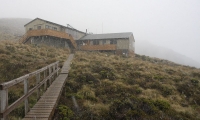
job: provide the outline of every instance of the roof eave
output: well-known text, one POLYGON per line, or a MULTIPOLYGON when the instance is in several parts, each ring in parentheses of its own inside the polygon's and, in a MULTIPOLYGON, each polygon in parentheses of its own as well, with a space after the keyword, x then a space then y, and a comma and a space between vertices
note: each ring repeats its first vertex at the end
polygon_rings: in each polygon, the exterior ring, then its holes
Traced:
POLYGON ((73 30, 83 33, 84 33, 86 32, 78 31, 80 30, 70 28, 66 26, 61 25, 53 22, 49 21, 39 18, 36 18, 34 19, 26 24, 25 23, 24 27, 37 19, 44 21, 48 23, 54 24, 60 26, 73 30))
POLYGON ((32 20, 31 21, 24 25, 24 27, 30 23, 36 20, 36 19, 40 19, 41 18, 36 18, 32 20))
POLYGON ((122 38, 102 38, 98 39, 100 38, 94 39, 95 38, 91 39, 78 39, 81 40, 97 40, 110 39, 129 39, 129 37, 124 37, 122 38))

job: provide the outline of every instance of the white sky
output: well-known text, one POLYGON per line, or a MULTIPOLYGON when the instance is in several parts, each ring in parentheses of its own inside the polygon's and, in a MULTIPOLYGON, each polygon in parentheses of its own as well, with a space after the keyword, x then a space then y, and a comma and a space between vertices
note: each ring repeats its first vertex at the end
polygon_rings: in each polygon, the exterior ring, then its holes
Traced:
POLYGON ((0 0, 0 18, 29 18, 33 19, 37 17, 54 22, 60 24, 64 25, 69 24, 75 28, 82 31, 86 29, 90 32, 97 33, 105 33, 128 32, 133 32, 136 40, 136 48, 137 46, 137 41, 147 40, 154 44, 166 47, 192 58, 200 63, 200 0, 0 0))

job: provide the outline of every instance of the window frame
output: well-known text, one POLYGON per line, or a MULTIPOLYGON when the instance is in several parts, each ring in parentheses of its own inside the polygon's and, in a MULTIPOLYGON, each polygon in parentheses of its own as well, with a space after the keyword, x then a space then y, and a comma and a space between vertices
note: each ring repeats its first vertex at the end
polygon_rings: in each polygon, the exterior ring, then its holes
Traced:
POLYGON ((115 39, 111 39, 110 42, 110 44, 117 44, 117 40, 115 39))
POLYGON ((47 25, 45 25, 45 29, 51 29, 51 26, 47 25))
POLYGON ((52 29, 57 31, 57 27, 52 27, 52 29))
POLYGON ((41 26, 37 26, 37 30, 40 30, 42 27, 41 26))
POLYGON ((105 45, 106 44, 106 40, 102 40, 102 44, 105 45))
POLYGON ((93 40, 93 45, 99 45, 99 40, 93 40))

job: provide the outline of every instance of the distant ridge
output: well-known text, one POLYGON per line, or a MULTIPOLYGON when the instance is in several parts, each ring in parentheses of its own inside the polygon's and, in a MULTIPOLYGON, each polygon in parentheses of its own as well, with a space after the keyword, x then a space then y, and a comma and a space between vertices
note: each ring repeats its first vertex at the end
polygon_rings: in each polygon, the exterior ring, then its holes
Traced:
POLYGON ((24 23, 25 24, 30 21, 31 21, 31 19, 25 18, 1 18, 0 21, 0 40, 18 40, 20 37, 21 36, 25 33, 24 27, 24 23))
POLYGON ((191 58, 188 57, 172 50, 167 48, 162 47, 154 45, 146 41, 140 41, 138 40, 136 44, 136 53, 139 54, 148 56, 153 57, 164 59, 180 64, 188 66, 197 67, 195 68, 200 68, 200 63, 199 63, 191 58))

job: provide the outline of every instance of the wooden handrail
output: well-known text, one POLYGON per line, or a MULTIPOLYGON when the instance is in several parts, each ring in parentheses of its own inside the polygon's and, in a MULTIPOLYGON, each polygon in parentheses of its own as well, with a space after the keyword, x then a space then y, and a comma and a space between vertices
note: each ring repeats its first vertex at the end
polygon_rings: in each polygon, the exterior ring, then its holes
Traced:
MULTIPOLYGON (((46 91, 47 82, 48 80, 51 81, 52 76, 56 75, 57 74, 58 76, 58 72, 60 68, 58 66, 59 62, 58 61, 56 62, 51 64, 38 70, 23 76, 16 79, 12 80, 8 82, 5 82, 0 85, 0 93, 1 97, 0 100, 1 109, 0 116, 2 119, 6 119, 6 116, 13 110, 21 103, 24 101, 25 107, 25 115, 28 111, 28 97, 37 89, 38 91, 40 87, 44 84, 44 88, 46 91), (22 96, 10 105, 8 107, 8 89, 13 86, 22 82, 24 83, 24 95, 22 96), (36 76, 36 82, 37 80, 36 86, 29 90, 28 79, 29 78, 33 76, 36 76), (40 80, 40 76, 41 72, 44 72, 44 78, 41 82, 40 80), (49 73, 47 77, 47 74, 47 70, 49 70, 49 73), (52 70, 53 68, 53 72, 52 70)), ((37 97, 39 96, 39 92, 37 92, 37 97)), ((52 82, 48 82, 51 83, 53 83, 52 82)))
POLYGON ((104 45, 86 45, 80 46, 80 49, 83 50, 116 50, 116 45, 114 44, 108 44, 104 45))
POLYGON ((19 43, 22 43, 24 40, 25 38, 26 40, 27 34, 26 32, 19 40, 19 43))
POLYGON ((49 29, 42 29, 38 30, 31 30, 27 31, 27 33, 20 39, 21 43, 25 43, 28 38, 36 36, 51 36, 55 37, 62 38, 69 40, 70 40, 70 41, 74 47, 75 48, 77 47, 76 43, 72 36, 69 34, 65 32, 62 32, 49 29))
POLYGON ((2 83, 1 85, 0 83, 0 90, 8 89, 8 88, 13 86, 14 85, 19 83, 23 81, 23 80, 33 76, 41 72, 42 72, 48 68, 52 67, 53 66, 58 64, 60 62, 58 61, 54 63, 53 63, 38 70, 33 72, 20 77, 10 81, 2 83))

